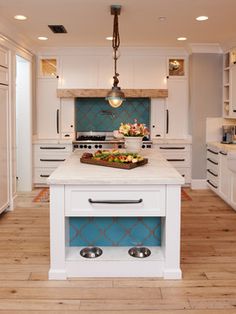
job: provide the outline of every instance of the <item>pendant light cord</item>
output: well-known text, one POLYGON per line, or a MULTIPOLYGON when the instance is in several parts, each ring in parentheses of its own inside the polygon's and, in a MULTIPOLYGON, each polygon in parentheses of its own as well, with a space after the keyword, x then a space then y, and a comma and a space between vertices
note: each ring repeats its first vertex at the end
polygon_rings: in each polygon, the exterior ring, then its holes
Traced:
POLYGON ((119 74, 118 72, 117 74, 117 58, 118 60, 117 52, 120 45, 120 37, 119 32, 118 19, 118 15, 116 12, 114 16, 113 29, 113 33, 112 46, 114 53, 114 57, 113 55, 114 61, 114 75, 113 77, 114 81, 113 86, 117 87, 117 86, 119 82, 118 78, 119 74))

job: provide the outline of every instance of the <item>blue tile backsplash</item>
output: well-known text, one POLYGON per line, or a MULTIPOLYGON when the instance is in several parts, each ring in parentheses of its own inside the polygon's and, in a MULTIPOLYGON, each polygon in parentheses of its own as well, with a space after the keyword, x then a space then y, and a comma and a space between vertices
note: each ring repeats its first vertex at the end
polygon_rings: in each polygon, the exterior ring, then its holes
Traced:
POLYGON ((133 123, 135 118, 140 123, 145 123, 147 127, 150 127, 150 98, 127 98, 119 108, 112 108, 104 98, 77 98, 75 102, 75 119, 76 131, 83 132, 87 132, 92 131, 96 132, 111 131, 118 129, 121 123, 133 123))
POLYGON ((70 231, 70 246, 161 246, 161 217, 69 217, 70 231))

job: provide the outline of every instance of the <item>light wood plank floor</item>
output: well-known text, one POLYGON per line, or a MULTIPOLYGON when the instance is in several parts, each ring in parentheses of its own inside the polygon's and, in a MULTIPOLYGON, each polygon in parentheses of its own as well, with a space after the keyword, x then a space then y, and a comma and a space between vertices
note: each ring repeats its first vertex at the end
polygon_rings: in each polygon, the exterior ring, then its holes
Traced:
POLYGON ((0 216, 0 312, 5 314, 22 313, 71 313, 90 314, 95 313, 130 314, 179 314, 183 313, 196 314, 224 314, 236 313, 236 212, 234 211, 211 191, 195 191, 187 190, 193 201, 182 201, 182 259, 183 280, 141 279, 121 279, 117 278, 88 279, 61 281, 47 281, 47 274, 49 267, 49 211, 48 204, 38 203, 33 203, 32 198, 38 191, 28 194, 22 194, 17 198, 15 211, 0 216))

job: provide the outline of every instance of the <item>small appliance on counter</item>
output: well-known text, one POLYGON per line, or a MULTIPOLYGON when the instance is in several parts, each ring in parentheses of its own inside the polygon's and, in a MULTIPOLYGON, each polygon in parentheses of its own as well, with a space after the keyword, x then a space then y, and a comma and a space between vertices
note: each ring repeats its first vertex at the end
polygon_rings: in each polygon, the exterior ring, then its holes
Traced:
POLYGON ((220 143, 227 144, 231 144, 236 143, 236 126, 234 125, 223 125, 222 128, 222 142, 220 143))

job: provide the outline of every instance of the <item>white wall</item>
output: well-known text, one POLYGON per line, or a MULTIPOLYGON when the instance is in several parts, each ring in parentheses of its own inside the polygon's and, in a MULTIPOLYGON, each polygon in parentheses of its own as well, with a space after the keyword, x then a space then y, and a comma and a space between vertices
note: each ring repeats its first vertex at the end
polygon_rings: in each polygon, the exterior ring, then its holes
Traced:
POLYGON ((30 62, 18 56, 16 58, 16 126, 16 162, 17 160, 16 174, 18 178, 17 183, 17 191, 32 191, 32 121, 31 114, 32 116, 31 103, 31 66, 30 62))

